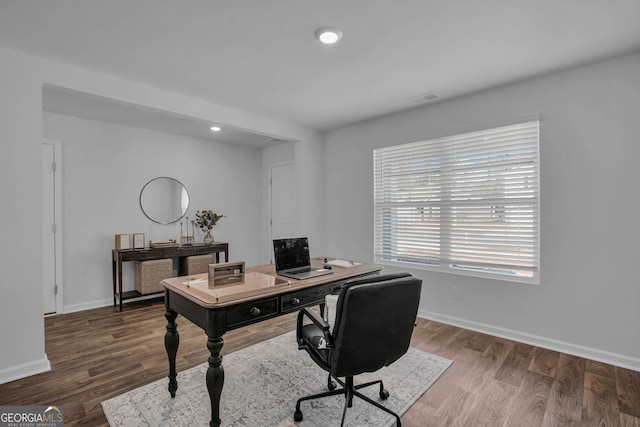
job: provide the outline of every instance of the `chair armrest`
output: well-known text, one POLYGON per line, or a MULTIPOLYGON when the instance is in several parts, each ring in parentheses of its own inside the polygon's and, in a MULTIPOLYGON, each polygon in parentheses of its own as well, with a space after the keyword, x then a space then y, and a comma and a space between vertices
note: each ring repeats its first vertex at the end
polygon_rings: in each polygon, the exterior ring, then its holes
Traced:
POLYGON ((300 312, 299 317, 303 317, 305 315, 317 326, 324 332, 328 331, 330 329, 330 325, 315 311, 308 308, 303 308, 300 312))
POLYGON ((306 316, 319 328, 321 329, 326 339, 332 340, 329 332, 330 326, 318 313, 310 309, 305 307, 298 312, 297 321, 296 336, 299 348, 300 349, 304 348, 304 345, 302 339, 303 318, 306 316))

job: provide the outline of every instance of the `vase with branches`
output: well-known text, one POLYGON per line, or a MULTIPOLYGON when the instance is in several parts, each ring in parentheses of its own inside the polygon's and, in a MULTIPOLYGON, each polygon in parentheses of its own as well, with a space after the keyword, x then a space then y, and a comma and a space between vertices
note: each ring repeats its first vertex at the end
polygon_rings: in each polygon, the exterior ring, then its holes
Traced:
POLYGON ((194 222, 205 234, 203 241, 205 243, 214 243, 214 238, 211 233, 212 228, 214 227, 221 218, 225 217, 225 215, 220 215, 216 213, 211 210, 196 211, 196 218, 194 222))

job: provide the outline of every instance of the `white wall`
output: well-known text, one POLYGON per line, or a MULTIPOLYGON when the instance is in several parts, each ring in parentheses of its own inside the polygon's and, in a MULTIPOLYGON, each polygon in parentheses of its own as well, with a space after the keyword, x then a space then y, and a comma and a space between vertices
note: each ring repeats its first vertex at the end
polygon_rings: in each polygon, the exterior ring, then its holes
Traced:
POLYGON ((32 373, 49 369, 49 363, 44 352, 44 329, 42 293, 42 246, 41 221, 40 161, 41 143, 41 86, 32 83, 36 78, 38 68, 22 64, 23 56, 14 52, 0 52, 0 130, 0 147, 2 151, 0 158, 0 198, 2 205, 0 216, 3 243, 0 247, 0 263, 2 275, 0 281, 0 326, 0 341, 2 345, 0 352, 0 383, 32 373), (30 338, 23 339, 26 332, 30 338))
POLYGON ((295 168, 298 180, 299 198, 298 202, 299 210, 298 223, 299 235, 308 237, 311 257, 326 255, 327 242, 324 198, 325 190, 325 152, 323 139, 311 137, 300 143, 296 144, 295 159, 296 163, 295 168))
POLYGON ((640 179, 638 135, 640 128, 640 52, 467 96, 336 130, 326 135, 326 215, 327 251, 333 255, 373 261, 372 148, 418 140, 520 117, 541 114, 541 280, 540 286, 415 270, 411 271, 424 280, 420 311, 421 315, 454 324, 606 361, 640 370, 640 289, 636 266, 640 257, 640 199, 638 189, 640 179), (460 289, 460 300, 450 299, 452 285, 460 289))
MULTIPOLYGON (((110 257, 114 234, 143 232, 147 241, 160 228, 176 229, 176 227, 160 227, 145 217, 139 206, 139 195, 142 188, 150 179, 161 176, 175 177, 188 189, 191 204, 186 215, 194 220, 196 210, 209 209, 228 216, 220 220, 212 232, 217 241, 229 242, 230 260, 244 260, 249 265, 258 264, 262 258, 254 239, 261 234, 261 150, 253 148, 198 139, 45 112, 43 123, 43 136, 62 141, 62 160, 63 212, 62 227, 65 312, 105 305, 112 301, 112 277, 110 257)), ((127 263, 123 282, 127 291, 133 289, 133 263, 127 263)), ((162 238, 179 237, 179 226, 176 235, 158 236, 162 238)), ((195 235, 198 242, 202 237, 200 232, 195 235)))

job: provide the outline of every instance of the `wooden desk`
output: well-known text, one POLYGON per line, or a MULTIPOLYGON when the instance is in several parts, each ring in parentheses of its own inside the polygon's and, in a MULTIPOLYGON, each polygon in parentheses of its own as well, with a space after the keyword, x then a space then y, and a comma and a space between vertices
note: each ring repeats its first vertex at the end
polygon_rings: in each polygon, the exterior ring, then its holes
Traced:
MULTIPOLYGON (((215 254, 215 263, 220 263, 220 253, 224 251, 225 257, 225 262, 228 262, 229 254, 228 247, 228 243, 219 242, 215 242, 211 244, 197 244, 173 247, 157 248, 129 249, 119 250, 113 248, 112 255, 113 289, 113 302, 115 308, 118 300, 119 302, 119 311, 123 310, 123 300, 129 299, 141 296, 137 291, 128 291, 123 293, 122 286, 122 262, 150 260, 168 258, 180 258, 194 255, 215 254)), ((179 275, 184 273, 179 271, 179 275)))
MULTIPOLYGON (((323 303, 325 296, 341 286, 350 279, 378 274, 382 267, 369 264, 363 264, 350 268, 334 267, 331 274, 300 281, 277 276, 273 265, 260 266, 247 269, 247 273, 256 272, 267 274, 285 280, 286 284, 276 286, 257 295, 249 296, 244 295, 235 300, 228 295, 223 298, 204 294, 188 284, 193 279, 208 280, 208 275, 204 274, 167 279, 161 282, 165 289, 165 316, 168 322, 166 327, 165 344, 169 362, 169 383, 168 387, 171 397, 175 397, 178 386, 176 378, 176 358, 179 342, 176 320, 178 313, 204 330, 208 338, 206 345, 210 353, 206 378, 206 383, 210 397, 212 418, 209 426, 216 427, 220 426, 220 398, 224 382, 221 352, 224 332, 298 310, 303 307, 323 303)), ((312 267, 322 268, 321 257, 312 260, 312 267)))

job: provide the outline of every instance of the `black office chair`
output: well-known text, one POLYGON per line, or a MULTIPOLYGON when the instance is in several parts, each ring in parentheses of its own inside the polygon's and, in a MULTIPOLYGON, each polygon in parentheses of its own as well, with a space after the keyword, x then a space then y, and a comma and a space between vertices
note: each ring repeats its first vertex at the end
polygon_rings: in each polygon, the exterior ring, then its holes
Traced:
POLYGON ((343 411, 341 426, 343 425, 348 407, 352 407, 354 395, 396 417, 397 427, 401 426, 400 416, 357 391, 362 388, 380 383, 379 397, 384 400, 390 396, 380 380, 364 384, 354 385, 353 377, 365 372, 373 372, 396 361, 407 352, 415 323, 421 290, 422 281, 407 273, 376 276, 347 282, 340 290, 337 302, 335 324, 332 332, 328 323, 315 311, 305 307, 299 312, 297 320, 297 339, 299 349, 304 349, 319 366, 329 373, 328 384, 329 391, 301 398, 297 402, 294 417, 294 421, 302 421, 303 417, 300 407, 301 401, 336 395, 344 394, 346 399, 343 411), (304 325, 302 320, 307 316, 313 323, 304 325), (343 387, 337 390, 332 378, 343 387), (344 383, 338 378, 345 377, 344 383))

